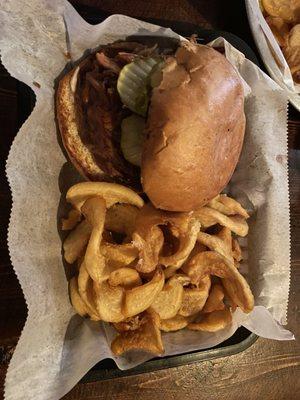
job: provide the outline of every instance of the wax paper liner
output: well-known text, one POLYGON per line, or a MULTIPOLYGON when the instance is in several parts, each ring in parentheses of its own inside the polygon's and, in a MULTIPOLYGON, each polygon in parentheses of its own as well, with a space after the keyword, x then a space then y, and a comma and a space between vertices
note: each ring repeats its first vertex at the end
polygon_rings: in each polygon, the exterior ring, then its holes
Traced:
MULTIPOLYGON (((8 243, 12 263, 22 287, 28 308, 27 321, 9 367, 5 384, 5 399, 59 399, 97 362, 108 357, 114 358, 120 368, 127 369, 148 359, 152 355, 138 352, 115 358, 110 351, 109 342, 115 333, 109 326, 84 320, 75 314, 70 305, 61 254, 61 244, 58 227, 58 206, 61 200, 61 190, 79 178, 66 162, 57 139, 54 115, 54 79, 61 73, 70 56, 76 61, 87 49, 123 38, 130 34, 166 36, 179 39, 178 35, 170 30, 119 15, 112 16, 97 26, 92 26, 83 21, 70 4, 61 0, 20 2, 10 1, 1 2, 0 48, 3 63, 11 75, 24 82, 34 90, 37 99, 34 110, 15 138, 7 162, 7 174, 12 192, 13 204, 9 226, 8 243)), ((253 289, 256 305, 254 311, 248 316, 239 311, 234 314, 234 322, 230 328, 213 334, 184 331, 163 335, 167 354, 175 354, 214 346, 232 335, 240 324, 262 336, 280 340, 291 339, 293 335, 280 326, 286 323, 290 266, 287 162, 286 97, 282 90, 267 76, 228 43, 221 38, 213 44, 224 47, 227 56, 251 89, 246 99, 247 129, 243 153, 229 190, 252 211, 246 261, 242 268, 253 289)))

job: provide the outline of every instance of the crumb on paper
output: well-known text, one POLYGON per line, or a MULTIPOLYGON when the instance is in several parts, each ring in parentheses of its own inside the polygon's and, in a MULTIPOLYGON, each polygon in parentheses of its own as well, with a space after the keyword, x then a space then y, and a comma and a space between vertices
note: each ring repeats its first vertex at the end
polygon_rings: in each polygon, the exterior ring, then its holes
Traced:
POLYGON ((276 161, 280 163, 281 164, 285 164, 287 161, 287 156, 285 155, 278 154, 276 157, 276 161))
POLYGON ((64 53, 64 57, 65 55, 66 59, 71 60, 71 55, 69 51, 65 52, 64 53))
POLYGON ((34 81, 33 80, 33 85, 37 87, 37 88, 41 88, 41 86, 38 82, 34 81))

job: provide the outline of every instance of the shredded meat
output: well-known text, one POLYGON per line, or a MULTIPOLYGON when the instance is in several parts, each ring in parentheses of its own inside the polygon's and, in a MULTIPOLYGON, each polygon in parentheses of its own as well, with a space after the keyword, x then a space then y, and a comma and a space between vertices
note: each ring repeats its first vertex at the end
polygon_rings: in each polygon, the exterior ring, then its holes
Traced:
POLYGON ((96 58, 100 66, 101 66, 110 70, 114 72, 118 75, 121 69, 121 67, 113 60, 104 54, 104 52, 98 52, 100 53, 96 53, 96 58))
POLYGON ((134 59, 138 56, 134 53, 123 52, 119 52, 116 57, 117 57, 117 61, 118 60, 125 63, 125 64, 134 61, 134 59))
POLYGON ((124 108, 121 102, 116 88, 118 75, 122 67, 127 63, 131 62, 137 56, 147 56, 157 50, 157 46, 148 47, 142 44, 135 42, 119 42, 104 46, 96 53, 92 54, 81 63, 75 97, 76 101, 77 115, 81 138, 85 144, 91 151, 95 160, 102 170, 113 178, 113 179, 131 186, 139 187, 139 170, 125 160, 120 149, 121 120, 131 113, 124 108))
POLYGON ((110 44, 109 46, 111 50, 124 51, 130 51, 134 53, 136 53, 140 50, 145 49, 146 46, 142 44, 141 43, 128 41, 129 42, 124 41, 120 41, 110 44))
POLYGON ((146 56, 146 57, 150 56, 154 53, 158 46, 157 47, 157 43, 156 43, 151 47, 147 47, 138 51, 137 54, 141 56, 146 56))

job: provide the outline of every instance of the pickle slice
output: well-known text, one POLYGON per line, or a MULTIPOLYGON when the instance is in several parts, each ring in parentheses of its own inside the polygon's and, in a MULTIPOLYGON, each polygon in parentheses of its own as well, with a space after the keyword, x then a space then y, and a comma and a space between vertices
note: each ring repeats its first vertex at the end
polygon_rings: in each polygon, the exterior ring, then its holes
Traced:
POLYGON ((154 66, 151 72, 150 80, 150 84, 152 88, 158 87, 162 80, 163 76, 162 70, 165 64, 165 62, 164 61, 160 61, 154 66))
POLYGON ((146 116, 149 100, 148 90, 150 86, 150 78, 153 67, 162 60, 158 58, 149 57, 144 59, 137 59, 123 67, 119 75, 117 83, 117 89, 123 104, 129 108, 132 111, 142 116, 146 116))
POLYGON ((136 166, 141 166, 141 159, 143 140, 144 138, 145 120, 141 117, 137 115, 132 115, 122 120, 121 128, 121 149, 123 153, 125 159, 132 164, 136 166))

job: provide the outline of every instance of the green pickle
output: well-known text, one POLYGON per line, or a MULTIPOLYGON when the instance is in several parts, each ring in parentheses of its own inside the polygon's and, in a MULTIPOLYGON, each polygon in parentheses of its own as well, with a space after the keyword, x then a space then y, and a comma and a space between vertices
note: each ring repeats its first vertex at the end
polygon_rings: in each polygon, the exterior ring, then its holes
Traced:
POLYGON ((123 153, 125 159, 132 164, 136 166, 141 166, 141 158, 143 141, 144 137, 145 121, 142 117, 134 114, 122 120, 121 127, 121 149, 123 153))
POLYGON ((117 90, 124 105, 137 114, 142 116, 146 116, 149 100, 148 90, 150 89, 150 80, 153 69, 157 64, 161 63, 161 59, 158 57, 155 58, 149 57, 144 59, 140 58, 124 66, 119 75, 117 83, 117 90))
POLYGON ((150 84, 152 88, 158 87, 161 82, 163 75, 162 70, 165 64, 164 61, 159 61, 153 68, 151 73, 150 80, 150 84))

